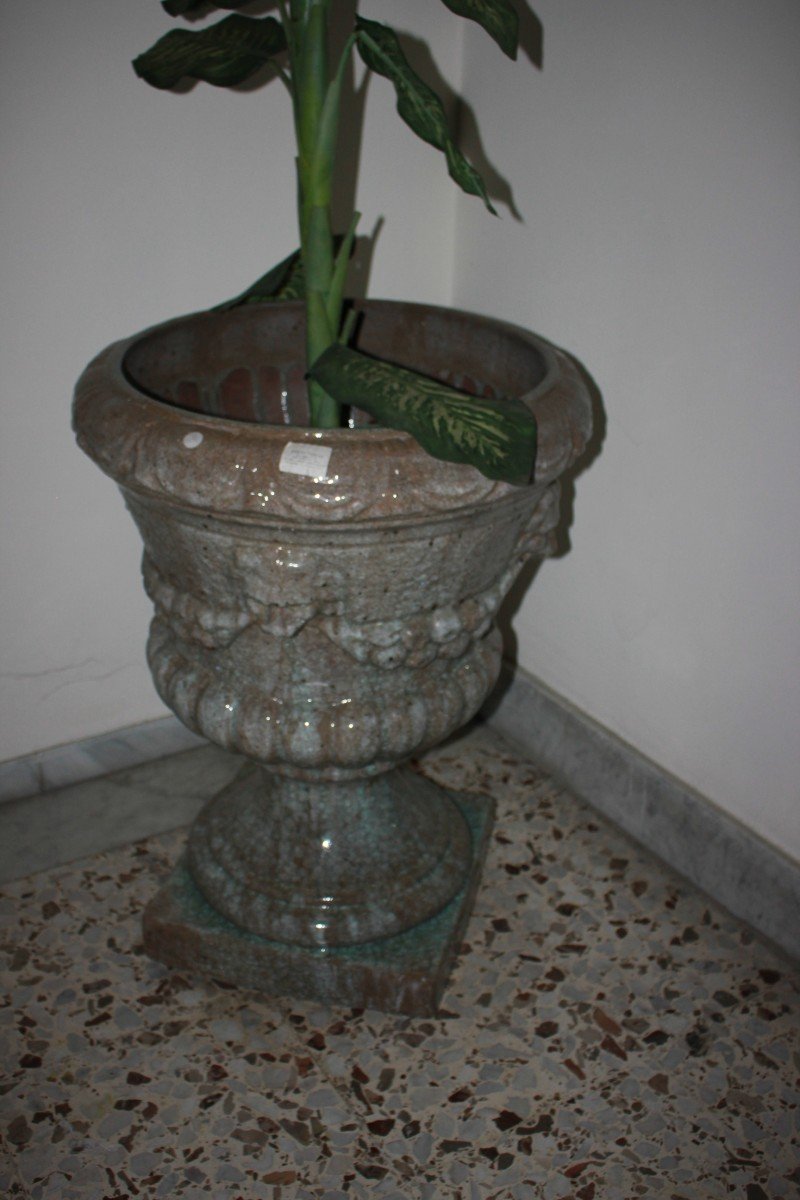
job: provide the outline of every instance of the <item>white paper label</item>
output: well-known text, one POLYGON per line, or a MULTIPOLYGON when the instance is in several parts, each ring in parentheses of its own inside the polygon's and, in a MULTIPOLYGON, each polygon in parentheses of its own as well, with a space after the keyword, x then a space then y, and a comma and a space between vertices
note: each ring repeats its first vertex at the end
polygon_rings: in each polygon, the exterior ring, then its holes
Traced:
POLYGON ((282 452, 278 468, 283 472, 320 479, 325 479, 332 448, 326 446, 308 443, 287 443, 282 452))

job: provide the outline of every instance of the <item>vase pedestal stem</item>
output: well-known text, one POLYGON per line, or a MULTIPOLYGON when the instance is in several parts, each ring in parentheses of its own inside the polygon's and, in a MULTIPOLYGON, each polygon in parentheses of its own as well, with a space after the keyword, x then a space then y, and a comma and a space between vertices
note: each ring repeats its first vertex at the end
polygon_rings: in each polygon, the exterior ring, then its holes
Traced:
POLYGON ((145 950, 153 957, 172 966, 275 995, 293 995, 336 1006, 370 1007, 420 1016, 434 1015, 461 941, 485 855, 493 805, 487 797, 450 793, 405 767, 371 779, 321 784, 282 777, 248 766, 231 785, 210 802, 194 824, 185 856, 144 913, 145 950))
POLYGON ((237 926, 267 938, 314 947, 351 945, 386 937, 417 925, 443 908, 462 887, 471 863, 471 834, 461 811, 448 794, 408 767, 342 781, 293 777, 256 766, 244 769, 238 778, 207 806, 196 821, 189 840, 188 861, 193 880, 212 906, 237 926))

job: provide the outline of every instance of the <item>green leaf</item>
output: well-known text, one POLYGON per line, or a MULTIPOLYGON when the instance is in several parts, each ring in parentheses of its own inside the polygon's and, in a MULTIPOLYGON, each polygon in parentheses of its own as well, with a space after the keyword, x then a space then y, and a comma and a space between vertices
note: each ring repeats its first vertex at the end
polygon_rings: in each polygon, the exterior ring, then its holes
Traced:
POLYGON ((206 0, 162 0, 162 8, 171 16, 175 17, 188 15, 206 6, 206 0))
MULTIPOLYGON (((326 300, 326 308, 329 322, 332 328, 339 330, 343 299, 350 259, 353 251, 357 226, 361 216, 360 212, 353 212, 348 232, 342 237, 334 236, 334 246, 335 254, 333 270, 326 300)), ((339 331, 339 340, 349 340, 341 337, 341 331, 339 331)))
POLYGON ((239 9, 247 6, 253 0, 162 0, 162 7, 171 17, 188 16, 205 8, 212 7, 219 9, 239 9))
POLYGON ((168 90, 184 78, 198 79, 220 87, 230 87, 243 82, 263 67, 267 62, 287 47, 282 25, 273 17, 255 18, 233 14, 202 31, 172 30, 160 39, 156 44, 133 61, 133 67, 137 74, 154 87, 168 90))
MULTIPOLYGON (((279 301, 300 301, 306 299, 306 281, 301 249, 298 249, 282 260, 236 297, 216 305, 212 311, 223 311, 249 304, 279 301)), ((341 300, 347 269, 354 245, 355 230, 360 214, 354 213, 351 226, 346 235, 334 235, 333 248, 336 256, 332 289, 336 287, 337 307, 330 310, 329 318, 333 320, 341 300)))
POLYGON ((443 460, 471 464, 488 477, 520 485, 528 484, 532 477, 536 451, 536 421, 528 408, 519 399, 491 399, 475 397, 413 371, 369 357, 335 343, 317 359, 308 374, 336 401, 369 411, 382 425, 408 431, 430 455, 443 460))
POLYGON ((518 15, 510 0, 443 0, 446 7, 456 14, 477 21, 489 34, 509 58, 516 59, 518 44, 518 15))
POLYGON ((243 292, 232 299, 218 305, 211 311, 223 311, 246 305, 270 301, 303 300, 305 292, 301 253, 298 249, 268 271, 243 292))
POLYGON ((444 152, 450 176, 467 193, 481 196, 490 212, 494 212, 481 177, 461 153, 450 136, 443 106, 438 96, 412 69, 404 55, 395 32, 383 24, 357 17, 357 45, 362 59, 370 69, 391 80, 396 90, 398 112, 409 127, 424 140, 444 152))

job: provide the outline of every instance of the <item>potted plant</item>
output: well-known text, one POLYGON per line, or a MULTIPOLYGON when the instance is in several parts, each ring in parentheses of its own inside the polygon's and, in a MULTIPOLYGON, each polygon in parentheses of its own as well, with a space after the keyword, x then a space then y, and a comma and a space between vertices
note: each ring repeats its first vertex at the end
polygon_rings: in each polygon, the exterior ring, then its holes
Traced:
MULTIPOLYGON (((108 348, 89 365, 77 385, 73 421, 80 445, 119 485, 144 541, 143 581, 155 607, 147 654, 158 692, 189 727, 251 760, 231 786, 209 804, 192 827, 185 856, 144 915, 148 952, 169 963, 265 990, 421 1014, 435 1009, 470 907, 485 846, 491 805, 485 798, 447 794, 404 764, 473 717, 498 677, 501 646, 492 619, 526 556, 549 553, 558 510, 558 478, 583 450, 591 425, 588 394, 569 356, 524 331, 481 317, 406 302, 347 302, 345 285, 358 214, 337 238, 329 216, 342 89, 351 54, 394 84, 399 114, 417 134, 440 149, 455 183, 489 203, 481 178, 452 141, 439 99, 413 72, 392 29, 358 15, 334 62, 329 60, 331 0, 288 0, 266 17, 234 11, 202 29, 175 28, 133 62, 139 76, 164 89, 189 78, 229 88, 270 66, 291 92, 296 135, 300 248, 229 305, 167 323, 108 348)), ((511 58, 517 53, 517 22, 511 0, 443 0, 454 13, 477 20, 511 58)), ((248 0, 162 0, 170 16, 191 18, 210 9, 245 10, 248 0)))

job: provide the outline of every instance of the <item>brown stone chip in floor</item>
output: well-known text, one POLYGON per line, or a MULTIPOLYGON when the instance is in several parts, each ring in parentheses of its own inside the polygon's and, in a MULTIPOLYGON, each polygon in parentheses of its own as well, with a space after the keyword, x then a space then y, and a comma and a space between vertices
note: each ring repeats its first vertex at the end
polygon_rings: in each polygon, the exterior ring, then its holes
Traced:
POLYGON ((498 810, 487 867, 460 957, 437 1019, 421 1020, 265 997, 173 973, 143 956, 139 921, 142 908, 180 851, 184 832, 163 834, 6 885, 2 898, 3 972, 0 1195, 38 1200, 101 1200, 134 1196, 261 1200, 342 1200, 346 1197, 429 1200, 620 1200, 653 1196, 671 1200, 788 1200, 800 1191, 798 968, 550 780, 487 729, 479 727, 422 760, 423 772, 451 788, 494 795, 498 810))

